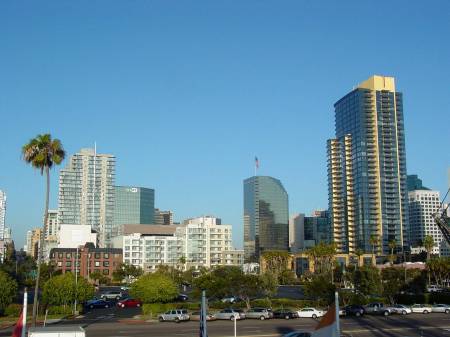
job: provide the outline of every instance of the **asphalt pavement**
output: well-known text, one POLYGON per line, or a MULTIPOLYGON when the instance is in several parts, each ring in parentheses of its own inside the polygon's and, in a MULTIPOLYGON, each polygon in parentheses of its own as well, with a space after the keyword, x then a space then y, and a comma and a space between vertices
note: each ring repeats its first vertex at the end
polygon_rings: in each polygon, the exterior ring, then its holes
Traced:
MULTIPOLYGON (((68 320, 58 323, 66 325, 80 325, 84 327, 88 337, 133 337, 162 336, 167 337, 198 336, 199 330, 199 322, 192 321, 179 323, 165 322, 132 322, 132 318, 140 313, 139 308, 109 308, 107 309, 95 309, 80 316, 74 320, 68 320)), ((450 337, 450 315, 433 313, 428 315, 420 314, 411 314, 406 316, 394 315, 388 317, 367 315, 361 318, 349 317, 340 319, 342 331, 349 337, 450 337)), ((276 319, 262 321, 248 319, 237 322, 237 337, 279 337, 286 333, 293 331, 313 331, 319 320, 304 318, 299 318, 290 320, 276 319)), ((208 336, 213 337, 226 337, 234 335, 234 321, 214 321, 208 323, 208 336)), ((11 336, 11 329, 0 331, 0 336, 11 336)))

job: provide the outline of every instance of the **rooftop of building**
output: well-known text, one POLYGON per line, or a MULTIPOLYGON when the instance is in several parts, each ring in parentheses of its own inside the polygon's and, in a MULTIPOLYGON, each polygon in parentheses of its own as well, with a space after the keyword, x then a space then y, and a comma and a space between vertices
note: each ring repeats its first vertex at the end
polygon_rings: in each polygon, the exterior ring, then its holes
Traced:
POLYGON ((383 90, 396 92, 395 91, 395 81, 394 77, 383 76, 379 75, 374 75, 372 76, 366 80, 360 83, 357 87, 361 89, 367 89, 379 91, 383 90))
POLYGON ((181 226, 171 225, 164 225, 142 224, 124 224, 122 231, 123 235, 127 235, 131 234, 138 233, 142 235, 167 236, 174 235, 177 228, 181 226))
POLYGON ((50 254, 54 253, 63 252, 75 252, 80 249, 80 247, 83 248, 87 249, 91 252, 96 253, 103 253, 118 254, 122 254, 123 250, 120 248, 96 248, 94 244, 89 242, 90 243, 86 243, 83 247, 82 244, 79 248, 53 248, 50 250, 50 254))

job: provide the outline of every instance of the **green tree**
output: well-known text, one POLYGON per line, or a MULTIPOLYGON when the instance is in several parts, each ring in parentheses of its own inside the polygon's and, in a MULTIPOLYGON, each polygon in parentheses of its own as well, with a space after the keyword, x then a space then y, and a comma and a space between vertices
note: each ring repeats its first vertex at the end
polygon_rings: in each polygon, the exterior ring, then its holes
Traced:
POLYGON ((365 253, 364 252, 362 249, 358 248, 357 250, 356 248, 355 254, 357 257, 357 262, 356 267, 358 268, 360 265, 360 260, 361 256, 365 253))
POLYGON ((3 313, 4 309, 10 304, 12 303, 14 299, 17 295, 17 282, 13 279, 6 273, 2 271, 0 271, 0 313, 3 313))
POLYGON ((288 252, 282 251, 266 251, 262 253, 262 258, 265 264, 265 268, 267 272, 269 272, 274 275, 278 282, 280 282, 280 275, 285 271, 289 269, 288 263, 289 265, 290 256, 288 252))
POLYGON ((169 302, 173 300, 178 294, 178 288, 174 281, 169 277, 160 273, 155 273, 151 274, 145 274, 140 277, 134 282, 132 284, 130 290, 130 295, 141 300, 145 303, 169 302))
POLYGON ((428 235, 426 235, 423 240, 423 245, 427 253, 427 261, 430 260, 432 250, 434 246, 434 241, 432 236, 428 235))
POLYGON ((375 294, 381 294, 382 288, 381 279, 379 270, 375 267, 371 266, 363 266, 354 271, 353 276, 352 282, 357 292, 367 296, 375 294))
POLYGON ((54 276, 46 281, 43 286, 42 298, 44 303, 50 305, 70 305, 75 302, 75 297, 79 303, 85 302, 94 296, 94 287, 84 278, 78 275, 76 279, 74 274, 67 272, 60 275, 54 276))
POLYGON ((312 259, 314 266, 314 274, 319 274, 323 275, 327 274, 331 278, 331 282, 334 283, 334 266, 335 268, 334 258, 336 254, 336 248, 335 244, 327 244, 322 242, 317 245, 307 250, 306 252, 310 259, 312 259))
POLYGON ((312 300, 316 300, 318 305, 322 304, 322 302, 326 302, 326 304, 331 304, 334 300, 334 294, 336 289, 335 285, 331 282, 329 277, 324 274, 316 274, 312 276, 311 280, 304 285, 305 294, 312 300))
POLYGON ((395 298, 405 286, 404 279, 404 268, 389 267, 391 268, 385 268, 381 271, 381 275, 383 284, 383 296, 388 299, 391 304, 395 304, 395 298))
POLYGON ((89 274, 89 278, 99 285, 105 285, 110 284, 110 278, 99 271, 95 271, 89 274))
MULTIPOLYGON (((24 161, 40 171, 41 175, 46 174, 46 190, 45 199, 44 218, 43 233, 46 233, 46 226, 48 219, 49 198, 50 188, 50 170, 54 165, 58 165, 65 159, 65 152, 59 139, 52 139, 51 134, 40 134, 31 140, 22 147, 22 154, 24 161)), ((36 324, 37 306, 39 291, 40 271, 42 254, 44 242, 44 235, 41 235, 41 239, 39 245, 37 275, 35 285, 35 290, 33 306, 32 325, 35 326, 36 324)))
POLYGON ((52 277, 61 274, 61 271, 56 269, 56 267, 54 263, 50 262, 48 263, 43 263, 41 264, 40 275, 40 279, 41 277, 40 283, 43 284, 52 277))
MULTIPOLYGON (((436 257, 438 258, 433 258, 427 261, 427 272, 429 277, 433 276, 434 283, 440 286, 444 286, 446 281, 450 280, 450 257, 436 257)), ((431 283, 429 279, 429 284, 431 283)))
POLYGON ((126 263, 121 263, 113 273, 113 279, 116 281, 123 282, 124 280, 126 284, 130 284, 131 281, 143 275, 143 271, 142 268, 126 263))

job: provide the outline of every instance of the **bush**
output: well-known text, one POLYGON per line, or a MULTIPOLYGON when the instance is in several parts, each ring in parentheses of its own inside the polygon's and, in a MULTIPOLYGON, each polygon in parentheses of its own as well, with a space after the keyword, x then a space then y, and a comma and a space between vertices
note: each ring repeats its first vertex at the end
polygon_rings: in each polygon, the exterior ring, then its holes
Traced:
POLYGON ((432 304, 443 303, 450 303, 450 293, 448 292, 432 292, 434 293, 426 294, 427 296, 428 294, 428 302, 426 302, 432 304))
POLYGON ((267 299, 258 299, 251 301, 251 306, 254 307, 260 307, 271 308, 272 306, 272 301, 270 299, 266 298, 267 299))
MULTIPOLYGON (((65 305, 67 306, 59 305, 53 305, 47 307, 49 316, 50 315, 71 315, 73 312, 73 305, 65 305)), ((80 313, 82 309, 82 306, 78 304, 77 309, 80 313)), ((42 311, 43 314, 45 314, 45 311, 42 311)))
MULTIPOLYGON (((281 298, 279 299, 272 299, 272 307, 275 308, 281 307, 288 308, 297 308, 295 309, 306 307, 313 306, 317 305, 317 301, 305 300, 297 300, 291 299, 281 298)), ((321 305, 326 305, 326 303, 318 303, 321 305)))
POLYGON ((170 303, 151 303, 149 304, 143 304, 142 309, 143 314, 145 315, 149 315, 152 317, 156 316, 169 310, 175 307, 170 303))
POLYGON ((130 292, 129 292, 132 297, 138 298, 145 303, 152 303, 169 302, 175 298, 178 294, 178 289, 176 285, 171 278, 161 274, 157 273, 151 274, 146 274, 138 278, 131 286, 130 292))
POLYGON ((19 317, 22 310, 22 305, 16 304, 11 304, 7 307, 5 308, 4 313, 5 316, 15 317, 19 317))

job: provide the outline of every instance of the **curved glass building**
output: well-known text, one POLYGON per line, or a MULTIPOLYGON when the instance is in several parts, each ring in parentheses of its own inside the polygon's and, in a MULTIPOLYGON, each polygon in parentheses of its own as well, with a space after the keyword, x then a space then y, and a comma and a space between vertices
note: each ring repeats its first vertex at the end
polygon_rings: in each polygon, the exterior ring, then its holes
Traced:
POLYGON ((245 257, 246 261, 259 261, 260 254, 265 251, 276 250, 282 250, 287 251, 289 243, 289 226, 288 195, 280 180, 267 176, 254 176, 244 180, 244 243, 245 257))

